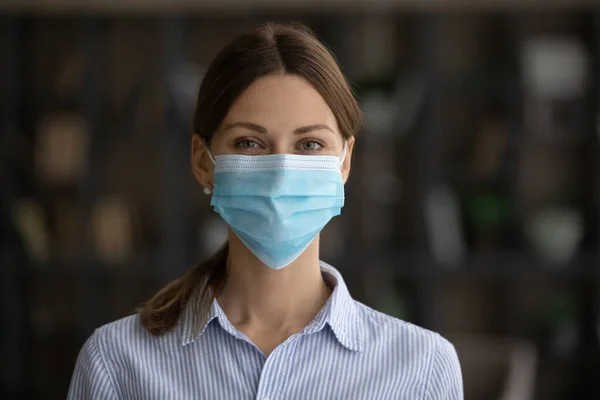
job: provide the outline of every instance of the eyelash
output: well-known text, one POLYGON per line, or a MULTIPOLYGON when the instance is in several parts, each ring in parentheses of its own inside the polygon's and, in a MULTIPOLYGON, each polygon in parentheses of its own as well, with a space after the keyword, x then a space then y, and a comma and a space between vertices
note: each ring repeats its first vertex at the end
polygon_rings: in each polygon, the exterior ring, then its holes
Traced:
POLYGON ((309 139, 305 140, 299 144, 301 147, 307 144, 308 143, 315 143, 320 146, 319 147, 319 148, 312 150, 304 150, 303 148, 304 151, 317 152, 322 150, 325 146, 325 145, 322 141, 315 139, 309 139))
POLYGON ((237 140, 236 140, 234 144, 236 148, 240 149, 251 150, 257 148, 255 147, 248 147, 242 146, 242 144, 247 143, 252 143, 256 144, 259 148, 264 148, 264 146, 259 142, 253 139, 247 138, 241 138, 237 140))

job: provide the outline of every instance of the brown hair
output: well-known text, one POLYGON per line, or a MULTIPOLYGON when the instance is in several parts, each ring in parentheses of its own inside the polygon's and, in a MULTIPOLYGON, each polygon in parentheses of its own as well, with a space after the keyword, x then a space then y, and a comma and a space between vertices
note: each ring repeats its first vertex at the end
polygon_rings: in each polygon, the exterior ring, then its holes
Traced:
MULTIPOLYGON (((259 26, 253 33, 242 35, 225 47, 216 57, 207 71, 199 90, 193 124, 195 133, 201 136, 208 143, 236 99, 257 79, 272 74, 294 74, 306 79, 320 93, 335 115, 342 135, 346 138, 356 135, 362 126, 362 115, 358 104, 332 54, 307 28, 299 24, 286 25, 270 23, 259 26)), ((208 305, 214 297, 214 290, 224 283, 226 277, 228 244, 208 260, 193 268, 161 290, 137 309, 143 326, 152 334, 159 335, 169 331, 175 327, 185 306, 194 298, 195 304, 208 305)), ((207 312, 206 307, 199 312, 207 312)))

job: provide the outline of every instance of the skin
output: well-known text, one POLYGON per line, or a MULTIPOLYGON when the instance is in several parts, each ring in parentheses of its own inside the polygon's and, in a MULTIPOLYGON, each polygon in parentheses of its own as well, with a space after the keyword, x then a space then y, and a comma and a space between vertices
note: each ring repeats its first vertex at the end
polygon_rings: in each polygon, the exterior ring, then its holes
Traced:
MULTIPOLYGON (((273 154, 342 155, 344 141, 333 112, 322 97, 309 82, 299 76, 280 74, 261 78, 253 83, 234 103, 210 142, 210 150, 213 155, 232 154, 260 155, 273 154)), ((217 299, 231 323, 242 332, 267 356, 290 336, 300 331, 310 323, 324 305, 331 293, 322 278, 319 265, 319 235, 294 262, 280 270, 274 270, 265 265, 249 251, 230 229, 229 240, 230 246, 227 282, 217 299)), ((198 135, 194 135, 192 142, 192 164, 195 177, 202 186, 212 188, 214 184, 213 166, 198 135)), ((347 154, 341 168, 344 184, 349 176, 355 138, 349 138, 347 145, 347 154)))

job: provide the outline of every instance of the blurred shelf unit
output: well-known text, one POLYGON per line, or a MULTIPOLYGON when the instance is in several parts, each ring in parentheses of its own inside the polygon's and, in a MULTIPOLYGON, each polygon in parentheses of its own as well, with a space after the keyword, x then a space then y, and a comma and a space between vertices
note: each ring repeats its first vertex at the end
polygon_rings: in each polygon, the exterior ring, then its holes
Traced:
MULTIPOLYGON (((472 255, 456 266, 449 267, 437 262, 430 256, 406 252, 406 253, 375 255, 368 257, 375 269, 395 278, 412 280, 419 279, 442 281, 450 279, 526 281, 533 280, 545 280, 569 282, 587 281, 600 283, 600 269, 596 267, 600 262, 596 254, 580 255, 564 264, 557 264, 542 260, 534 256, 521 253, 497 253, 482 255, 472 255)), ((139 285, 158 283, 164 281, 164 274, 156 272, 155 265, 160 258, 159 253, 149 253, 145 255, 137 254, 134 258, 120 262, 108 262, 100 258, 68 259, 58 258, 41 263, 34 268, 23 268, 17 265, 5 265, 0 271, 0 277, 6 279, 17 276, 40 280, 62 278, 70 279, 75 278, 88 279, 92 282, 96 279, 140 279, 139 285)), ((340 259, 330 264, 343 266, 348 260, 340 259)))
POLYGON ((103 278, 110 277, 116 279, 124 279, 141 278, 145 282, 160 281, 165 278, 161 275, 156 273, 155 265, 160 258, 160 253, 137 254, 130 259, 117 262, 109 262, 99 257, 71 258, 59 257, 36 263, 34 267, 26 267, 16 264, 6 264, 0 271, 0 277, 10 277, 21 276, 30 279, 37 279, 42 280, 48 278, 77 278, 88 279, 92 282, 97 278, 103 278))
POLYGON ((363 11, 384 11, 388 12, 409 11, 486 11, 583 9, 597 5, 596 0, 400 0, 343 0, 288 0, 284 1, 270 0, 204 0, 200 1, 190 0, 131 0, 127 1, 109 0, 89 0, 85 1, 75 0, 5 0, 0 3, 0 12, 19 12, 41 14, 114 13, 136 14, 189 13, 220 13, 237 14, 247 12, 306 12, 315 13, 332 12, 349 13, 363 11))
POLYGON ((542 260, 532 255, 516 252, 497 252, 470 256, 453 267, 449 267, 437 262, 431 256, 407 253, 381 255, 372 257, 373 264, 383 269, 389 269, 388 274, 399 279, 422 279, 436 281, 443 281, 451 279, 524 281, 545 280, 561 282, 567 282, 588 281, 600 283, 600 269, 596 267, 600 264, 600 260, 596 254, 580 255, 565 263, 559 264, 542 260))

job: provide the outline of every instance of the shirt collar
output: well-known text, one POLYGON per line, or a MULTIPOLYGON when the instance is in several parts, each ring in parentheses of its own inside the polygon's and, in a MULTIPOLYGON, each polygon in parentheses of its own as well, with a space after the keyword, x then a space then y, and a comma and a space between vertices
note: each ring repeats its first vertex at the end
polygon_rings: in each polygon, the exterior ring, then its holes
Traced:
POLYGON ((215 300, 209 303, 200 301, 197 299, 197 295, 191 297, 184 309, 180 318, 182 333, 182 345, 187 345, 192 343, 198 339, 204 332, 212 320, 219 317, 219 307, 215 300), (205 314, 204 321, 198 317, 205 314), (208 312, 205 311, 208 307, 208 312))
MULTIPOLYGON (((339 343, 351 351, 362 351, 363 346, 358 315, 355 302, 351 296, 341 274, 333 267, 321 261, 321 271, 324 279, 329 286, 333 288, 332 294, 325 305, 311 323, 303 330, 302 334, 309 334, 318 332, 328 325, 339 343)), ((182 318, 182 345, 186 345, 194 342, 202 335, 211 321, 217 319, 222 328, 231 335, 236 336, 236 330, 231 324, 215 299, 209 305, 198 302, 190 301, 183 311, 182 318), (204 321, 199 320, 198 315, 206 314, 204 321), (205 307, 209 307, 208 313, 202 312, 205 307)))
POLYGON ((333 267, 321 261, 321 269, 323 277, 327 284, 333 288, 332 294, 322 309, 312 322, 305 328, 304 333, 312 333, 323 329, 326 324, 330 327, 339 343, 348 349, 354 351, 362 351, 362 343, 358 312, 354 299, 352 298, 344 281, 340 273, 333 267))

